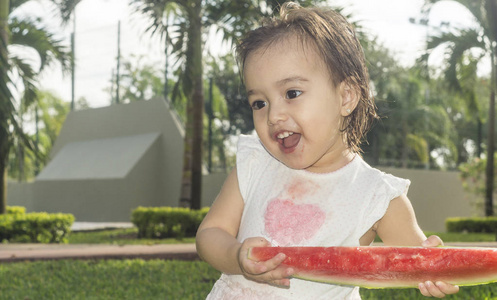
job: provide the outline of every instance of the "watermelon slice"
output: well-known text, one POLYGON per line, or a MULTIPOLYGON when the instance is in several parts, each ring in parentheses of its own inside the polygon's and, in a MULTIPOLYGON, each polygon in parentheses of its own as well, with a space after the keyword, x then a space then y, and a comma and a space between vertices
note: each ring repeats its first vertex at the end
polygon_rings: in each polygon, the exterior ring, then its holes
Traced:
POLYGON ((358 286, 368 288, 402 288, 417 287, 420 282, 431 281, 442 281, 457 285, 473 285, 497 282, 497 249, 487 248, 441 247, 426 248, 420 247, 394 247, 373 246, 369 247, 257 247, 249 250, 249 259, 260 261, 265 261, 280 253, 284 253, 287 257, 282 264, 292 267, 295 271, 294 277, 314 281, 336 284, 358 286))

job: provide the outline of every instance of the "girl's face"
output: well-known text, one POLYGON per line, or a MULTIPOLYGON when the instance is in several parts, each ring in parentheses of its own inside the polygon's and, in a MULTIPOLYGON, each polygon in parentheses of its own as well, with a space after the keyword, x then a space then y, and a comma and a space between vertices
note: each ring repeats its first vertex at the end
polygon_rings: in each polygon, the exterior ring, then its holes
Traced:
POLYGON ((353 155, 346 147, 340 129, 342 118, 350 113, 347 109, 354 110, 354 96, 344 83, 334 86, 330 77, 328 70, 323 61, 312 46, 304 46, 295 40, 272 44, 267 48, 257 50, 247 56, 244 72, 244 76, 250 105, 253 110, 253 118, 256 131, 266 149, 278 160, 293 169, 306 169, 312 172, 320 173, 333 171, 345 165, 352 159, 353 155))

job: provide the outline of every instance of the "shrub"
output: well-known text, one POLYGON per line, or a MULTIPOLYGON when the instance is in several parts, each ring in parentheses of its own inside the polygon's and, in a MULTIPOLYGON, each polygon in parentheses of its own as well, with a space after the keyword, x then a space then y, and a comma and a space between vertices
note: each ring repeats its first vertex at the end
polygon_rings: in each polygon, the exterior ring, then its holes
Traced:
POLYGON ((55 214, 42 213, 12 214, 0 215, 0 240, 4 241, 5 240, 12 242, 50 243, 58 243, 65 242, 65 237, 69 234, 71 226, 74 221, 74 216, 71 214, 65 214, 59 213, 55 214))
POLYGON ((497 217, 473 217, 471 218, 450 218, 446 219, 446 228, 448 232, 460 232, 483 233, 497 233, 497 217))
POLYGON ((180 239, 184 237, 193 237, 195 234, 201 222, 209 210, 207 207, 200 210, 191 210, 187 208, 171 207, 138 207, 132 212, 131 221, 138 229, 138 238, 167 238, 172 237, 180 239))
POLYGON ((24 215, 26 212, 26 208, 21 206, 8 206, 7 209, 7 214, 14 215, 24 215))
POLYGON ((5 215, 0 215, 0 242, 4 241, 8 241, 12 236, 12 225, 14 217, 14 215, 8 214, 3 214, 5 215))

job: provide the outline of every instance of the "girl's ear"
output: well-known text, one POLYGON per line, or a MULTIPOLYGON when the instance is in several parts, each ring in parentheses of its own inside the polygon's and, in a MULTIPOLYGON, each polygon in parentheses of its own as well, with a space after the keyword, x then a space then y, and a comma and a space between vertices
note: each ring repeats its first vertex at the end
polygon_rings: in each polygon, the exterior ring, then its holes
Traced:
POLYGON ((345 117, 349 115, 353 112, 357 105, 359 101, 359 97, 357 89, 355 88, 349 83, 345 80, 340 83, 340 91, 342 102, 341 110, 341 114, 344 118, 345 117))

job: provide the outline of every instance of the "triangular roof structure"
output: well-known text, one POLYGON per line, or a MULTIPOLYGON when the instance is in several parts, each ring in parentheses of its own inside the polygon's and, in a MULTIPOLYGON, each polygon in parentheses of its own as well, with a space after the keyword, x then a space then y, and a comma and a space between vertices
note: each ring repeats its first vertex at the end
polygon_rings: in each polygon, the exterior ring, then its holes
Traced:
POLYGON ((34 181, 33 206, 35 211, 65 212, 74 214, 77 221, 112 222, 130 221, 131 210, 139 206, 178 206, 180 196, 183 154, 183 130, 176 115, 170 110, 166 102, 161 100, 142 101, 125 104, 113 105, 108 107, 71 112, 67 118, 51 153, 51 160, 34 181))
POLYGON ((160 133, 152 133, 122 137, 73 142, 66 145, 62 148, 46 168, 37 177, 37 181, 48 180, 77 180, 100 179, 122 179, 126 177, 146 152, 160 136, 160 133))

